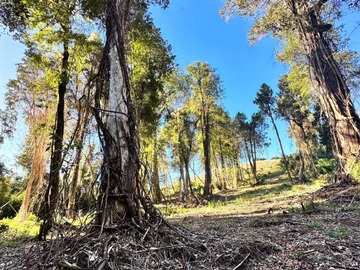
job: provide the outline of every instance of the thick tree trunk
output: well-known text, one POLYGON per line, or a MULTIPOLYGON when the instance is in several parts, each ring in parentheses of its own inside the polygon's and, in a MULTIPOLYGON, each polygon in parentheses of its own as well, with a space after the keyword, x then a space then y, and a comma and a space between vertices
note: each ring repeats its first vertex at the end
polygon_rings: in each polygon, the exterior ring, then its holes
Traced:
POLYGON ((138 177, 139 167, 137 138, 130 96, 130 91, 129 80, 125 60, 124 37, 125 22, 127 19, 127 10, 123 5, 127 4, 120 0, 107 0, 107 34, 108 56, 110 68, 109 74, 110 78, 109 87, 106 127, 102 127, 104 159, 102 170, 100 190, 100 195, 98 201, 98 210, 95 223, 103 229, 105 225, 109 225, 122 222, 125 220, 131 220, 135 217, 140 217, 139 195, 138 177))
POLYGON ((52 149, 50 165, 50 173, 48 186, 45 193, 43 210, 44 220, 40 228, 39 239, 44 239, 52 226, 54 221, 54 216, 58 201, 60 178, 60 172, 62 164, 63 136, 64 138, 64 121, 65 99, 65 95, 68 82, 69 50, 69 45, 67 40, 63 45, 62 65, 61 67, 60 82, 58 88, 58 99, 55 126, 52 141, 52 149))
POLYGON ((27 218, 29 213, 34 211, 32 208, 35 202, 34 200, 40 199, 39 195, 42 191, 42 187, 44 183, 44 180, 46 172, 46 163, 47 159, 46 155, 47 139, 47 131, 42 131, 40 135, 34 138, 34 152, 33 157, 29 179, 26 189, 24 198, 19 212, 20 220, 24 222, 27 218))
POLYGON ((305 174, 305 162, 303 153, 301 149, 299 149, 299 171, 297 177, 298 177, 298 181, 302 183, 303 183, 307 182, 307 178, 305 174))
POLYGON ((296 20, 296 25, 308 54, 309 61, 317 84, 317 93, 323 110, 329 120, 330 128, 334 145, 333 149, 338 159, 339 168, 334 180, 347 179, 352 168, 354 162, 358 159, 360 147, 360 119, 356 112, 344 77, 341 72, 321 29, 320 20, 317 12, 321 9, 322 5, 328 1, 319 1, 317 5, 310 8, 305 0, 300 1, 288 0, 288 4, 296 20))

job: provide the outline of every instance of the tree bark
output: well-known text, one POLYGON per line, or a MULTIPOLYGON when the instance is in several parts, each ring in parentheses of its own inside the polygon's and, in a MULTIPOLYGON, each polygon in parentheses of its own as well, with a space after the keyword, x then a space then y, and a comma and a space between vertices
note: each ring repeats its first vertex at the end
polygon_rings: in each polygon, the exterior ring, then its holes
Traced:
POLYGON ((209 121, 210 121, 209 117, 208 112, 204 112, 203 115, 203 121, 204 125, 203 130, 203 141, 204 157, 205 177, 204 191, 204 195, 211 195, 212 191, 211 190, 211 168, 210 141, 210 125, 209 121))
POLYGON ((302 122, 291 119, 287 119, 290 125, 290 129, 293 137, 295 139, 296 145, 299 151, 300 165, 299 171, 297 177, 300 182, 304 182, 308 181, 306 174, 306 170, 312 173, 316 177, 320 176, 314 162, 312 154, 309 146, 308 137, 306 133, 302 122))
POLYGON ((180 162, 179 167, 180 171, 179 182, 179 202, 184 202, 184 181, 185 183, 184 172, 183 166, 180 161, 179 164, 180 162))
POLYGON ((20 220, 24 222, 27 218, 29 213, 33 211, 32 206, 35 202, 33 201, 39 199, 39 194, 42 190, 43 185, 46 172, 46 161, 47 163, 46 152, 47 142, 46 138, 47 136, 46 131, 41 131, 41 135, 34 137, 34 151, 31 168, 29 179, 26 189, 24 198, 19 212, 20 220))
POLYGON ((151 183, 151 187, 152 199, 154 203, 160 203, 161 201, 161 193, 159 177, 159 171, 157 143, 157 132, 155 132, 154 137, 154 141, 153 148, 154 146, 153 153, 152 164, 151 183))
MULTIPOLYGON (((249 141, 245 141, 244 143, 245 149, 246 154, 249 162, 250 168, 251 173, 254 178, 255 182, 258 183, 257 169, 256 162, 256 153, 254 153, 251 140, 249 137, 249 141)), ((250 178, 250 175, 249 176, 250 178)))
POLYGON ((286 170, 290 181, 293 182, 293 177, 292 179, 291 173, 289 169, 289 166, 288 161, 285 154, 282 143, 277 126, 276 125, 272 112, 270 106, 268 109, 270 118, 273 126, 275 130, 278 141, 280 146, 283 159, 284 159, 285 165, 286 170))
POLYGON ((95 117, 102 129, 104 158, 102 169, 100 191, 98 202, 98 208, 95 225, 100 226, 102 231, 105 225, 115 224, 141 216, 139 202, 139 198, 140 194, 138 177, 139 167, 138 146, 132 104, 130 97, 130 88, 127 67, 125 60, 124 35, 128 12, 126 1, 116 0, 107 0, 107 20, 106 24, 109 71, 109 87, 106 126, 103 125, 99 117, 95 117))
POLYGON ((63 44, 63 50, 60 80, 58 88, 58 99, 55 125, 52 140, 52 149, 50 165, 50 173, 48 186, 45 193, 43 210, 44 220, 40 228, 39 239, 45 239, 47 233, 53 225, 54 220, 54 216, 58 201, 60 178, 60 172, 62 164, 63 136, 64 138, 64 121, 65 99, 66 90, 69 79, 68 71, 69 61, 69 45, 66 39, 63 44))
POLYGON ((68 209, 67 216, 70 218, 75 218, 75 204, 76 194, 79 177, 80 166, 83 147, 85 135, 89 119, 89 115, 90 111, 87 107, 83 108, 80 104, 78 112, 80 117, 79 124, 79 128, 77 136, 75 150, 76 150, 74 163, 75 163, 74 171, 71 183, 68 200, 68 209), (83 112, 85 116, 81 117, 81 115, 83 112), (81 110, 85 110, 85 112, 81 110))
POLYGON ((189 190, 192 196, 193 194, 191 183, 189 164, 189 160, 188 158, 184 160, 185 173, 184 190, 184 196, 187 197, 189 196, 189 190))
POLYGON ((306 1, 287 0, 287 3, 291 10, 296 20, 296 26, 308 55, 307 54, 317 85, 317 94, 320 100, 321 106, 329 121, 334 146, 333 148, 338 160, 338 170, 335 176, 335 180, 349 180, 349 174, 355 161, 358 159, 360 147, 360 120, 357 114, 351 98, 349 89, 337 63, 323 33, 319 30, 321 25, 318 12, 326 1, 321 1, 313 7, 309 7, 306 1))

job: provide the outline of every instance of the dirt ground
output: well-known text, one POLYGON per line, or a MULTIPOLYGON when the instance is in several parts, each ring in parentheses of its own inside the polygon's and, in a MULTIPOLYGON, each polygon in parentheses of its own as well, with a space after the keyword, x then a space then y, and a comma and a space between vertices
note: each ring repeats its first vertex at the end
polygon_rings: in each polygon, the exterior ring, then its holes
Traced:
POLYGON ((318 199, 323 199, 323 204, 306 211, 300 211, 295 213, 282 209, 264 211, 260 208, 258 216, 243 214, 239 216, 217 217, 206 216, 200 217, 189 217, 176 221, 193 231, 215 238, 224 249, 218 260, 224 261, 225 266, 228 261, 232 261, 232 268, 227 266, 216 268, 220 269, 341 269, 353 270, 360 269, 360 196, 358 187, 351 187, 345 188, 340 185, 332 185, 319 190, 313 195, 318 199))
MULTIPOLYGON (((127 254, 126 262, 117 261, 117 266, 109 264, 102 268, 93 266, 76 268, 75 265, 53 264, 31 267, 27 263, 13 264, 21 258, 26 257, 32 248, 33 242, 26 242, 14 247, 6 247, 0 248, 0 269, 172 269, 287 269, 291 270, 300 269, 339 269, 360 270, 360 199, 359 188, 333 185, 322 189, 316 192, 316 197, 324 200, 324 204, 304 211, 291 212, 284 208, 271 211, 260 209, 258 215, 244 213, 230 216, 212 216, 202 215, 170 219, 170 223, 180 230, 181 237, 175 238, 169 237, 169 231, 162 231, 155 228, 159 232, 152 240, 157 239, 157 247, 154 241, 149 244, 132 244, 137 247, 130 250, 129 241, 122 236, 112 236, 103 242, 113 250, 123 250, 121 254, 127 254), (158 239, 160 235, 169 241, 160 243, 158 239), (187 244, 180 244, 184 239, 188 239, 187 244), (117 241, 117 249, 113 240, 117 241)), ((147 231, 141 238, 149 237, 147 231)), ((89 245, 85 250, 91 250, 89 245)))
POLYGON ((207 235, 211 238, 215 238, 224 249, 217 260, 226 261, 232 261, 233 268, 225 266, 224 268, 218 267, 217 269, 341 269, 360 269, 360 212, 350 212, 317 213, 311 214, 285 214, 267 215, 256 217, 215 217, 189 218, 179 223, 195 232, 207 235), (237 260, 239 267, 235 268, 237 260))

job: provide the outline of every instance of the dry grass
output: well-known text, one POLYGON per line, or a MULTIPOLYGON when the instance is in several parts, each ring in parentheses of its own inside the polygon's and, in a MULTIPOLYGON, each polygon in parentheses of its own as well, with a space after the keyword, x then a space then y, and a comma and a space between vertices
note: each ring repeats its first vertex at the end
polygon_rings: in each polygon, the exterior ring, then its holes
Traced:
POLYGON ((323 186, 327 184, 325 180, 318 180, 305 184, 292 184, 287 180, 286 176, 280 166, 280 160, 266 160, 264 161, 258 161, 259 175, 266 175, 263 184, 254 186, 246 185, 236 189, 220 190, 216 190, 209 201, 208 205, 189 208, 189 205, 174 203, 160 206, 164 214, 170 218, 184 218, 188 216, 200 217, 203 216, 255 216, 267 213, 272 208, 271 212, 294 211, 302 207, 301 203, 309 204, 314 201, 310 195, 318 190, 323 186))

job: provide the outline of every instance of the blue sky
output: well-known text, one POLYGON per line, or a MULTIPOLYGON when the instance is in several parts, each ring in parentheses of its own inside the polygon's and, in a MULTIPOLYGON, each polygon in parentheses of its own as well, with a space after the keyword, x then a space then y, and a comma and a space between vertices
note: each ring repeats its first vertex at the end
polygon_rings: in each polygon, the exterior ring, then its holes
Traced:
MULTIPOLYGON (((205 0, 172 0, 168 9, 163 10, 157 6, 151 10, 156 26, 160 28, 163 36, 172 46, 173 52, 176 56, 176 61, 182 69, 194 61, 202 61, 207 62, 216 69, 221 78, 225 94, 223 101, 225 109, 234 117, 238 111, 244 112, 250 117, 258 108, 252 103, 262 82, 268 84, 276 91, 279 76, 286 73, 286 66, 276 62, 275 54, 280 44, 269 36, 251 48, 247 39, 247 32, 251 27, 252 21, 248 19, 242 19, 235 17, 226 22, 219 14, 219 9, 223 6, 224 0, 209 1, 205 0)), ((278 120, 281 136, 287 153, 295 152, 295 145, 288 137, 286 123, 278 120)), ((264 153, 264 157, 269 158, 280 155, 280 150, 271 126, 268 132, 271 138, 271 146, 264 153)))
MULTIPOLYGON (((6 90, 6 85, 9 80, 15 78, 16 70, 16 63, 20 62, 23 55, 24 50, 24 46, 18 42, 13 41, 11 37, 4 35, 0 34, 0 53, 1 57, 0 66, 0 109, 4 109, 4 98, 6 90)), ((0 161, 4 162, 7 168, 11 168, 15 171, 16 167, 14 156, 18 153, 22 146, 24 138, 26 134, 24 125, 19 125, 17 129, 14 133, 13 139, 9 140, 5 140, 4 145, 0 145, 0 161)), ((21 118, 24 116, 20 115, 17 117, 21 118)))
POLYGON ((240 110, 250 115, 257 107, 251 103, 256 93, 261 84, 265 82, 275 89, 279 74, 286 74, 286 68, 275 61, 275 49, 278 45, 276 41, 268 37, 254 47, 250 47, 247 38, 247 32, 251 26, 251 21, 235 17, 227 22, 220 16, 218 11, 222 6, 224 1, 217 0, 213 1, 203 0, 173 0, 167 10, 156 8, 152 9, 155 24, 161 29, 163 36, 172 45, 174 54, 177 56, 176 60, 180 67, 184 67, 195 61, 203 61, 207 62, 216 69, 222 80, 225 91, 224 105, 233 117, 240 110))
MULTIPOLYGON (((183 68, 195 61, 202 61, 207 62, 216 69, 221 78, 225 94, 223 101, 224 107, 233 116, 239 111, 246 113, 249 116, 258 109, 252 102, 261 84, 265 83, 269 85, 276 91, 279 76, 286 73, 286 67, 276 62, 275 55, 280 44, 270 37, 264 39, 251 48, 247 40, 247 32, 250 28, 252 21, 248 19, 241 19, 235 16, 227 22, 218 13, 226 0, 171 0, 169 8, 165 10, 155 7, 151 9, 156 26, 161 29, 163 36, 171 45, 176 56, 176 62, 183 68)), ((0 109, 4 106, 3 98, 8 80, 15 77, 16 65, 22 59, 24 47, 5 35, 0 35, 0 109)), ((347 14, 347 27, 351 40, 352 47, 358 50, 360 49, 360 29, 355 26, 360 23, 358 13, 347 14)), ((0 159, 9 161, 14 152, 21 146, 24 135, 24 130, 18 130, 15 134, 14 140, 8 141, 5 147, 0 148, 0 159)), ((285 122, 278 121, 280 132, 286 152, 290 153, 296 150, 293 141, 288 138, 285 122)), ((264 157, 269 158, 276 155, 280 155, 280 150, 271 127, 268 132, 273 143, 264 153, 264 157)))

